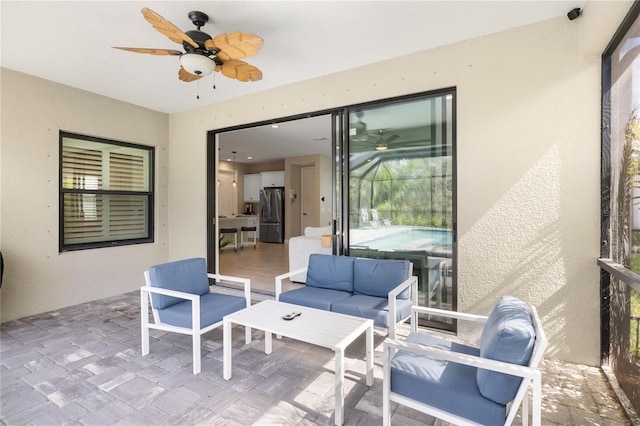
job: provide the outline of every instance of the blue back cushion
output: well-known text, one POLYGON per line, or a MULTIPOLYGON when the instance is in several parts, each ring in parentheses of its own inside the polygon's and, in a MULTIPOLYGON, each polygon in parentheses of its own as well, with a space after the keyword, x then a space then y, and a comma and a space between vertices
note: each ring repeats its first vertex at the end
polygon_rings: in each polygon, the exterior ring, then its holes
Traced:
MULTIPOLYGON (((384 260, 355 258, 354 266, 354 290, 355 294, 362 294, 371 296, 388 298, 388 292, 410 277, 411 273, 410 268, 410 262, 406 260, 384 260)), ((407 299, 410 294, 409 288, 398 296, 402 299, 407 299)))
MULTIPOLYGON (((535 332, 529 307, 524 301, 508 296, 503 296, 490 314, 482 333, 480 345, 480 357, 521 365, 528 365, 531 357, 535 341, 535 332)), ((478 369, 477 382, 482 395, 491 400, 504 405, 513 400, 521 382, 521 378, 505 374, 482 369, 478 369)))
MULTIPOLYGON (((209 286, 206 266, 206 262, 204 258, 193 258, 152 266, 149 270, 150 283, 152 287, 156 287, 200 295, 209 294, 209 286)), ((157 309, 163 309, 186 300, 178 298, 156 294, 152 294, 152 298, 153 306, 157 309)))
POLYGON ((309 257, 309 264, 307 272, 306 286, 353 292, 353 264, 354 258, 343 256, 338 256, 319 254, 311 254, 309 257))

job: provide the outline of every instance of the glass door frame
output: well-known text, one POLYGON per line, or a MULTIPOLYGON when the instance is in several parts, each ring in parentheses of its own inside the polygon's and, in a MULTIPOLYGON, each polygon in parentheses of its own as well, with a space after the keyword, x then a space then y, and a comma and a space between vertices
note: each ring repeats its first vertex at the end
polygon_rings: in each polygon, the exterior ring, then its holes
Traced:
MULTIPOLYGON (((453 93, 452 114, 452 216, 452 310, 457 310, 457 196, 456 113, 456 87, 450 87, 437 90, 383 99, 313 112, 207 131, 207 262, 209 272, 216 272, 218 266, 217 219, 218 212, 216 186, 218 168, 218 135, 222 133, 232 131, 273 124, 328 114, 332 115, 332 148, 334 158, 332 162, 332 217, 333 253, 337 255, 349 255, 349 143, 350 113, 355 110, 378 107, 429 98, 453 93)), ((442 323, 421 320, 421 325, 455 331, 456 325, 455 321, 450 327, 443 327, 442 323)))
MULTIPOLYGON (((219 262, 218 233, 217 217, 218 217, 217 185, 211 183, 218 181, 219 143, 219 135, 228 132, 270 125, 325 115, 334 115, 339 109, 333 108, 334 109, 324 110, 279 118, 257 122, 249 123, 218 129, 207 131, 207 138, 206 152, 207 164, 207 181, 206 185, 207 201, 207 222, 206 226, 207 232, 207 268, 209 273, 218 273, 219 262)), ((334 153, 335 151, 335 130, 332 139, 332 147, 334 153)), ((332 207, 332 212, 335 224, 336 209, 335 204, 332 207)), ((335 183, 335 167, 332 171, 334 172, 333 180, 335 183)), ((333 253, 336 253, 335 248, 333 253)))
MULTIPOLYGON (((456 99, 457 92, 455 87, 448 87, 443 89, 378 100, 359 104, 349 105, 336 112, 336 121, 342 125, 337 139, 335 168, 334 179, 338 179, 335 187, 342 192, 337 198, 338 202, 336 211, 341 211, 338 220, 334 222, 338 225, 334 235, 338 242, 339 251, 335 251, 336 245, 334 243, 334 252, 343 255, 349 255, 350 214, 349 195, 350 169, 349 160, 350 156, 349 135, 351 113, 359 110, 389 106, 452 94, 452 133, 451 137, 452 179, 452 228, 451 278, 452 294, 451 307, 452 311, 457 311, 457 272, 458 268, 457 243, 457 133, 456 99)), ((456 332, 457 328, 457 321, 447 324, 421 317, 419 325, 456 332)))

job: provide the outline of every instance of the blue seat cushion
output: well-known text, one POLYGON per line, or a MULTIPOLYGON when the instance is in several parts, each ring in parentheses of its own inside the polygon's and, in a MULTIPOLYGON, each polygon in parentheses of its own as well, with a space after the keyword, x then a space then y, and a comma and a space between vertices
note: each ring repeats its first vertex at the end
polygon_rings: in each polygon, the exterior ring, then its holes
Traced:
MULTIPOLYGON (((476 380, 477 371, 475 367, 447 361, 439 360, 401 350, 396 353, 390 364, 391 372, 391 380, 390 385, 393 392, 483 425, 504 425, 506 413, 506 407, 483 397, 478 388, 476 380)), ((479 356, 479 349, 461 344, 418 333, 411 333, 405 341, 436 348, 475 356, 479 356)))
MULTIPOLYGON (((154 266, 149 269, 150 286, 193 294, 202 295, 209 293, 209 286, 206 266, 206 262, 204 258, 193 258, 176 261, 154 266)), ((185 299, 156 294, 152 294, 152 303, 155 309, 164 309, 175 304, 182 303, 185 299)))
MULTIPOLYGON (((335 302, 331 304, 331 311, 374 320, 374 326, 389 328, 388 310, 389 310, 387 297, 377 297, 357 294, 335 302)), ((410 316, 412 302, 409 300, 399 299, 397 302, 396 323, 410 316)))
POLYGON ((347 298, 352 294, 347 292, 329 289, 305 286, 301 288, 285 292, 280 294, 279 301, 329 311, 333 303, 347 298))
POLYGON ((313 253, 309 257, 309 265, 307 270, 306 287, 312 287, 323 288, 343 291, 348 292, 353 292, 353 275, 354 277, 353 264, 354 258, 343 256, 337 256, 313 253))
MULTIPOLYGON (((244 297, 212 293, 210 293, 200 296, 200 319, 201 329, 213 324, 222 321, 223 317, 239 310, 246 308, 246 301, 244 297)), ((164 309, 158 310, 159 317, 161 322, 166 324, 192 329, 192 301, 186 301, 172 305, 164 309)))
MULTIPOLYGON (((503 296, 492 311, 483 329, 480 344, 480 356, 491 359, 519 365, 528 365, 530 360, 535 342, 535 332, 529 307, 525 302, 510 296, 503 296)), ((506 404, 513 400, 521 383, 522 378, 502 373, 479 369, 477 376, 477 382, 481 393, 487 398, 501 404, 506 404)))
MULTIPOLYGON (((354 276, 353 281, 354 289, 354 293, 386 298, 389 292, 411 276, 410 266, 410 262, 406 260, 384 260, 356 258, 354 262, 354 276)), ((410 295, 410 288, 401 293, 398 297, 404 299, 408 299, 410 295)))

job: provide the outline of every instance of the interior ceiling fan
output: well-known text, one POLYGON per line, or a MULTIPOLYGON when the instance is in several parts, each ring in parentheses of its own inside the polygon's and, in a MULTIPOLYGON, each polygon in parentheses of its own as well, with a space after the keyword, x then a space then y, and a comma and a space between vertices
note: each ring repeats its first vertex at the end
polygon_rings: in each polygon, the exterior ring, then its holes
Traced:
POLYGON ((198 29, 183 32, 176 26, 155 12, 144 7, 141 11, 145 19, 158 31, 166 36, 171 40, 183 46, 185 52, 170 49, 115 47, 122 50, 146 54, 179 56, 181 66, 178 73, 179 79, 186 82, 195 81, 215 71, 220 72, 227 77, 244 82, 262 80, 262 72, 256 67, 240 60, 256 54, 262 46, 263 40, 254 34, 243 32, 234 32, 213 37, 199 29, 210 19, 204 12, 195 11, 189 12, 188 17, 198 29))
POLYGON ((388 145, 400 137, 396 134, 392 134, 386 137, 385 136, 385 129, 379 129, 375 131, 369 132, 362 138, 352 138, 357 142, 364 143, 375 147, 375 150, 382 151, 388 149, 388 145))

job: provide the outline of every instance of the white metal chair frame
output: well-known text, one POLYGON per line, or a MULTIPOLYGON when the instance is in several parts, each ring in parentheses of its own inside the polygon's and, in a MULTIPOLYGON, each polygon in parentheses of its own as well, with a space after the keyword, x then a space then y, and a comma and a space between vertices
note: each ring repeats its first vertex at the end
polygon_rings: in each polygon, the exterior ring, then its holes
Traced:
MULTIPOLYGON (((541 374, 538 367, 548 342, 535 307, 531 306, 533 323, 536 339, 534 349, 528 366, 523 366, 416 344, 399 341, 389 338, 385 340, 383 347, 383 425, 388 426, 391 420, 390 402, 393 401, 441 419, 450 423, 467 425, 474 424, 467 419, 462 418, 433 406, 417 401, 391 391, 390 386, 390 361, 397 350, 409 351, 436 359, 459 363, 493 371, 509 374, 523 378, 515 397, 508 408, 505 425, 511 425, 517 413, 520 404, 522 404, 522 426, 527 426, 529 417, 527 392, 530 384, 532 385, 532 423, 536 426, 541 425, 541 374)), ((485 324, 489 317, 485 316, 424 307, 413 306, 411 317, 411 330, 417 332, 418 313, 434 315, 485 324)))
MULTIPOLYGON (((224 325, 222 320, 201 329, 200 320, 200 295, 153 287, 150 285, 149 271, 144 272, 146 286, 141 287, 141 328, 142 356, 149 355, 149 329, 153 329, 190 335, 192 336, 193 344, 193 373, 197 374, 201 372, 201 336, 215 328, 224 325), (152 293, 179 298, 192 301, 192 324, 191 328, 184 328, 162 323, 159 318, 158 311, 153 305, 151 295, 152 293), (150 324, 148 313, 150 300, 154 322, 150 324)), ((207 274, 208 278, 213 279, 217 282, 221 280, 242 283, 244 288, 244 295, 247 307, 251 306, 251 298, 250 279, 229 276, 217 274, 207 274)), ((251 343, 251 328, 245 327, 245 340, 247 344, 251 343)))

